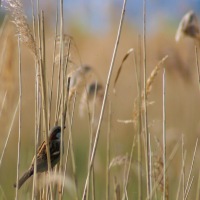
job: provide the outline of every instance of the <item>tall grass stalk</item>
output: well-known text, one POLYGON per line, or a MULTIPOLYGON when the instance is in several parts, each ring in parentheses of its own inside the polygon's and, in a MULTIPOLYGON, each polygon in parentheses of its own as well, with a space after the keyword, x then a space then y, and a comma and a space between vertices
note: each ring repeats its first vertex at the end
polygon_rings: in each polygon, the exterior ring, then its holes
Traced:
POLYGON ((146 172, 147 190, 147 199, 151 198, 150 197, 151 189, 151 183, 150 162, 150 152, 149 141, 148 124, 147 99, 146 82, 147 78, 146 73, 147 75, 146 68, 147 70, 146 61, 146 0, 143 0, 143 70, 144 76, 143 74, 144 82, 144 124, 146 144, 145 150, 146 152, 146 172))
POLYGON ((124 167, 123 171, 123 175, 122 188, 122 200, 124 195, 125 199, 126 198, 128 197, 127 186, 127 184, 126 184, 129 177, 128 169, 129 165, 129 162, 128 153, 126 153, 125 158, 126 156, 124 166, 122 167, 124 167))
POLYGON ((2 104, 0 110, 0 117, 1 119, 3 109, 5 105, 7 95, 7 91, 6 91, 4 96, 3 99, 2 104))
MULTIPOLYGON (((72 123, 73 117, 70 121, 69 107, 68 102, 69 104, 69 96, 70 82, 70 78, 68 78, 67 87, 67 92, 65 100, 64 111, 64 115, 63 117, 65 122, 65 118, 67 119, 67 123, 69 134, 68 142, 69 146, 69 150, 71 155, 72 168, 74 181, 75 185, 76 199, 78 199, 78 188, 77 184, 76 169, 75 156, 73 148, 75 147, 73 147, 72 130, 72 123)), ((74 100, 74 107, 75 105, 76 97, 74 100)), ((62 193, 62 190, 61 191, 62 193)))
POLYGON ((188 198, 189 193, 191 189, 193 181, 194 181, 194 176, 192 176, 190 183, 188 186, 188 189, 185 195, 185 199, 187 200, 188 198))
MULTIPOLYGON (((88 171, 90 167, 90 160, 92 151, 93 141, 93 137, 94 133, 95 129, 94 131, 93 126, 95 111, 95 107, 97 87, 95 89, 95 93, 93 101, 93 108, 91 111, 89 105, 88 92, 86 86, 86 81, 84 77, 84 89, 86 93, 87 98, 86 99, 88 115, 89 129, 89 135, 90 133, 89 141, 90 145, 89 143, 88 161, 88 171)), ((93 165, 91 170, 92 172, 92 177, 89 177, 88 180, 88 187, 86 193, 86 200, 89 200, 90 188, 90 179, 92 179, 93 181, 94 175, 94 167, 93 165)), ((94 198, 94 191, 95 185, 94 187, 94 183, 92 180, 92 191, 93 197, 91 198, 94 198)), ((97 85, 97 82, 96 83, 97 85)))
MULTIPOLYGON (((187 152, 185 151, 183 152, 182 153, 182 162, 181 171, 179 183, 177 191, 176 200, 178 200, 180 195, 181 188, 182 188, 182 192, 183 191, 184 181, 185 165, 186 157, 187 153, 186 155, 187 152)), ((184 192, 183 192, 182 193, 182 199, 186 198, 185 197, 184 192)))
POLYGON ((142 91, 141 84, 141 68, 142 64, 141 53, 141 38, 139 35, 138 40, 138 60, 139 60, 136 66, 136 72, 138 79, 137 83, 138 99, 138 120, 137 127, 138 145, 138 200, 142 200, 142 167, 141 169, 142 163, 142 152, 141 135, 142 127, 141 110, 142 101, 141 98, 142 91))
MULTIPOLYGON (((47 157, 48 167, 48 171, 50 174, 51 170, 51 164, 50 151, 48 137, 48 131, 49 133, 48 126, 48 113, 47 107, 48 109, 47 102, 47 92, 46 69, 46 56, 45 37, 45 25, 44 16, 44 12, 45 11, 41 10, 40 15, 40 20, 41 20, 40 24, 40 28, 41 46, 41 53, 40 55, 42 59, 41 60, 40 68, 41 80, 41 84, 43 108, 43 114, 44 130, 44 135, 46 146, 47 157)), ((51 183, 50 185, 50 193, 51 199, 53 199, 52 188, 51 183)), ((48 189, 47 192, 48 194, 48 189)))
MULTIPOLYGON (((175 145, 170 154, 169 155, 169 156, 166 162, 166 170, 168 169, 171 163, 171 162, 173 159, 179 147, 181 141, 179 140, 175 145)), ((154 185, 153 186, 150 196, 150 198, 152 198, 154 194, 155 193, 158 186, 161 181, 162 181, 163 177, 163 173, 161 173, 158 177, 154 185)), ((148 200, 148 197, 145 199, 148 200)))
MULTIPOLYGON (((135 68, 135 72, 137 88, 137 91, 139 95, 138 114, 138 124, 137 130, 138 136, 140 135, 141 127, 141 119, 140 121, 141 113, 141 94, 141 77, 140 68, 139 66, 139 70, 136 61, 136 57, 135 52, 132 48, 131 50, 133 51, 133 55, 135 68), (140 125, 140 129, 139 127, 140 125)), ((127 173, 125 173, 124 188, 123 194, 122 196, 122 200, 126 200, 124 199, 128 198, 127 189, 129 178, 131 168, 133 157, 133 153, 136 143, 136 138, 134 135, 133 140, 130 155, 130 159, 127 159, 128 161, 126 165, 125 166, 127 165, 127 173)), ((137 167, 141 170, 140 166, 137 167)), ((139 58, 139 62, 141 61, 139 58)), ((129 55, 127 54, 126 54, 127 56, 129 55)), ((122 60, 125 61, 125 60, 126 59, 122 60)), ((140 196, 140 195, 141 194, 137 195, 140 196)), ((140 50, 139 52, 141 53, 140 50)), ((140 53, 139 56, 141 55, 140 53)), ((138 145, 139 146, 141 143, 138 145)), ((138 65, 140 66, 142 65, 138 65)), ((141 156, 140 154, 139 156, 141 156)), ((139 141, 139 138, 138 139, 139 141)))
MULTIPOLYGON (((38 75, 37 77, 38 71, 38 65, 36 59, 35 62, 35 158, 37 154, 37 149, 38 143, 37 138, 38 122, 38 117, 39 109, 38 111, 39 97, 39 90, 38 75)), ((32 196, 32 200, 34 200, 34 198, 36 198, 35 186, 37 185, 36 172, 37 174, 37 159, 35 159, 34 168, 35 174, 34 172, 33 179, 33 185, 32 196)), ((33 0, 31 0, 32 14, 32 20, 33 32, 33 36, 35 42, 36 40, 36 24, 34 12, 34 5, 33 0)))
MULTIPOLYGON (((63 0, 60 0, 60 47, 59 51, 60 59, 59 65, 61 66, 62 72, 62 79, 61 77, 62 82, 61 86, 62 92, 61 90, 62 95, 61 112, 62 113, 61 120, 61 135, 60 148, 60 152, 64 151, 63 150, 64 146, 64 135, 65 117, 65 112, 64 114, 65 107, 64 109, 65 103, 65 75, 64 62, 63 58, 64 60, 63 39, 63 28, 64 24, 63 17, 63 0)), ((59 171, 61 174, 63 167, 63 154, 61 153, 60 156, 59 171)), ((62 198, 62 180, 60 181, 59 190, 59 200, 63 199, 62 198)), ((70 120, 69 118, 68 116, 68 120, 70 120)), ((70 124, 69 125, 70 127, 70 124)), ((70 134, 71 136, 71 133, 70 134)))
POLYGON ((22 111, 21 113, 22 101, 22 85, 21 68, 21 53, 20 40, 20 36, 18 36, 18 53, 19 65, 18 63, 19 69, 19 125, 18 140, 17 157, 17 168, 16 183, 16 187, 15 200, 18 200, 18 184, 19 176, 20 160, 20 155, 21 139, 21 117, 22 111))
POLYGON ((184 135, 182 133, 182 166, 183 170, 182 173, 183 171, 182 176, 182 192, 183 198, 182 196, 183 200, 185 200, 185 164, 187 152, 185 149, 184 135))
POLYGON ((73 148, 74 148, 73 145, 72 133, 72 129, 71 125, 69 112, 67 112, 67 122, 68 122, 67 124, 69 128, 68 131, 69 129, 69 146, 70 150, 69 148, 71 154, 72 168, 74 181, 75 185, 76 193, 76 200, 78 200, 78 193, 77 178, 76 169, 75 156, 73 148))
MULTIPOLYGON (((90 161, 92 150, 93 142, 94 138, 94 134, 96 130, 96 127, 94 126, 95 120, 95 107, 97 98, 98 82, 96 79, 95 83, 95 87, 94 96, 92 102, 92 107, 90 111, 89 93, 88 89, 87 88, 87 81, 85 76, 83 79, 84 84, 84 88, 86 95, 87 113, 88 113, 89 131, 90 136, 89 139, 89 145, 88 162, 88 171, 90 167, 90 161)), ((95 179, 94 166, 93 165, 91 171, 92 171, 91 175, 91 179, 89 176, 88 183, 88 187, 86 195, 86 200, 90 199, 89 198, 90 190, 90 178, 91 180, 92 200, 96 199, 95 198, 95 179)))
MULTIPOLYGON (((94 97, 93 102, 92 114, 91 119, 91 126, 90 124, 91 132, 91 147, 89 156, 90 154, 91 156, 91 152, 93 141, 93 136, 95 132, 94 122, 95 120, 95 109, 96 101, 97 93, 97 89, 98 85, 97 87, 98 82, 96 80, 95 84, 96 84, 94 97)), ((95 200, 96 199, 95 186, 95 176, 94 165, 92 168, 92 189, 91 187, 92 193, 92 200, 95 200)), ((88 109, 89 107, 89 101, 88 103, 88 109)), ((108 124, 112 122, 108 121, 108 124)), ((110 126, 109 124, 108 126, 110 126)), ((89 165, 89 162, 88 163, 89 165)))
POLYGON ((40 80, 41 84, 40 88, 42 99, 43 120, 44 135, 46 147, 47 157, 48 166, 48 170, 50 173, 51 169, 50 153, 49 148, 48 135, 47 116, 47 110, 46 91, 46 73, 45 64, 45 60, 43 60, 45 55, 45 39, 44 20, 44 13, 42 10, 40 13, 39 4, 39 0, 37 0, 37 5, 38 19, 37 17, 38 23, 38 32, 39 50, 39 55, 38 62, 40 74, 40 80))
MULTIPOLYGON (((47 154, 48 172, 52 171, 51 170, 50 152, 49 148, 48 133, 48 121, 47 116, 48 118, 47 111, 47 98, 46 91, 47 93, 46 84, 46 72, 45 51, 45 32, 44 17, 44 13, 41 9, 41 12, 40 9, 39 0, 37 0, 37 16, 38 32, 38 36, 39 50, 36 59, 39 69, 40 77, 39 75, 40 80, 38 78, 38 85, 40 81, 40 90, 42 102, 43 124, 44 133, 43 136, 45 138, 46 150, 47 154)), ((50 195, 52 199, 52 189, 50 184, 50 195)), ((47 189, 47 194, 49 193, 47 189)))
MULTIPOLYGON (((68 139, 67 147, 66 152, 66 157, 65 162, 64 173, 63 182, 62 187, 63 185, 62 190, 62 197, 64 194, 64 182, 66 174, 67 167, 68 161, 69 150, 70 148, 69 149, 70 143, 70 139, 68 139)), ((71 133, 73 125, 74 120, 74 116, 76 101, 76 92, 74 96, 72 111, 71 116, 70 126, 69 129, 71 133)), ((76 190, 77 192, 77 187, 76 190)), ((69 111, 68 112, 69 114, 69 111)), ((78 194, 77 195, 78 197, 78 194)))
POLYGON ((107 151, 106 156, 107 154, 106 161, 106 200, 109 200, 110 198, 110 172, 109 168, 110 160, 110 151, 111 143, 110 145, 111 140, 110 142, 111 132, 111 124, 112 118, 111 120, 112 114, 112 104, 113 103, 109 102, 109 106, 108 121, 107 136, 107 151))
POLYGON ((49 89, 49 94, 48 115, 49 113, 48 119, 49 123, 48 126, 50 130, 51 119, 52 117, 52 99, 53 91, 54 81, 55 67, 56 59, 55 61, 56 57, 56 50, 57 38, 58 20, 59 4, 57 0, 56 18, 55 31, 53 47, 53 57, 52 62, 51 77, 49 89))
POLYGON ((114 50, 113 53, 109 70, 106 83, 105 91, 103 99, 102 107, 101 110, 98 124, 94 141, 94 143, 90 160, 90 168, 87 173, 86 181, 85 182, 84 189, 82 197, 82 200, 84 200, 86 192, 87 191, 89 178, 92 166, 93 166, 94 158, 96 153, 97 145, 99 138, 100 133, 100 129, 102 122, 104 112, 105 108, 106 101, 108 93, 109 85, 110 85, 110 81, 114 65, 114 63, 116 56, 117 51, 120 39, 122 27, 125 11, 126 1, 128 0, 124 0, 123 5, 120 22, 119 25, 117 37, 115 44, 114 50))
POLYGON ((150 191, 152 191, 152 170, 153 172, 152 167, 152 155, 153 157, 151 142, 151 135, 149 131, 149 146, 150 160, 149 159, 150 165, 150 191))
POLYGON ((127 195, 127 189, 129 178, 131 167, 133 159, 133 154, 136 143, 136 138, 134 135, 131 149, 130 158, 126 160, 128 161, 127 164, 125 166, 127 165, 127 171, 125 179, 124 188, 123 197, 122 195, 122 200, 125 200, 127 195))
POLYGON ((57 88, 56 92, 57 90, 56 97, 56 103, 55 118, 55 125, 56 125, 58 124, 60 108, 60 101, 61 97, 60 90, 61 85, 60 87, 61 81, 61 65, 59 64, 57 79, 57 88))
POLYGON ((199 172, 197 185, 196 195, 196 199, 194 200, 199 200, 200 192, 200 169, 199 172))
POLYGON ((166 198, 166 71, 164 66, 163 71, 163 200, 167 199, 166 198))
POLYGON ((198 48, 199 47, 195 46, 195 55, 196 61, 197 75, 198 80, 199 92, 200 90, 200 74, 199 63, 198 52, 198 48))
POLYGON ((198 144, 198 138, 197 138, 195 146, 193 155, 191 164, 189 173, 188 178, 186 183, 185 194, 188 194, 189 192, 189 186, 192 181, 191 180, 191 176, 194 165, 195 158, 198 144))

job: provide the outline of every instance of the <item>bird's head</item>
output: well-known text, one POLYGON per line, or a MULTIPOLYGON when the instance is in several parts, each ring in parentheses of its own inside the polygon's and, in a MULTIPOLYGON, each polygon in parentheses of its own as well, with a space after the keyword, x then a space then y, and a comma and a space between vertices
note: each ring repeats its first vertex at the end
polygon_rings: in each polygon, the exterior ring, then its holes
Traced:
POLYGON ((60 140, 61 134, 61 127, 59 126, 54 126, 50 131, 49 135, 49 139, 50 141, 55 140, 53 141, 57 140, 60 140))

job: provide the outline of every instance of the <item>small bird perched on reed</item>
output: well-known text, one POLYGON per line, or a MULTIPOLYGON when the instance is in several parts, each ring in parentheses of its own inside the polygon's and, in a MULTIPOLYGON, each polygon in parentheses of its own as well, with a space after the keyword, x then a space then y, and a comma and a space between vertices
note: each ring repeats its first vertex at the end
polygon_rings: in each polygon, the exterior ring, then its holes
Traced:
MULTIPOLYGON (((50 130, 49 137, 49 144, 50 152, 51 166, 52 168, 59 162, 60 158, 60 143, 61 131, 61 127, 59 126, 55 126, 50 130)), ((44 141, 40 146, 37 151, 36 162, 37 168, 37 172, 41 173, 47 171, 48 169, 47 154, 46 149, 46 145, 44 141)), ((34 168, 35 156, 32 161, 31 165, 28 170, 24 173, 20 179, 19 180, 17 185, 15 182, 14 187, 18 187, 18 189, 25 183, 27 179, 31 177, 34 173, 34 168)))

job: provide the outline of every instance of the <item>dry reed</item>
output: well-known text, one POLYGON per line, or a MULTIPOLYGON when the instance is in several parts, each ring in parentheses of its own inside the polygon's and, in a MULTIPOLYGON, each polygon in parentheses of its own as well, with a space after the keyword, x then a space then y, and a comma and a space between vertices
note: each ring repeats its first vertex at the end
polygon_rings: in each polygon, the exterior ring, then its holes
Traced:
MULTIPOLYGON (((12 13, 13 21, 17 28, 17 32, 22 41, 33 53, 37 57, 36 62, 36 101, 35 122, 36 126, 35 144, 37 145, 39 135, 42 131, 42 124, 46 134, 51 126, 54 109, 53 103, 56 95, 55 124, 61 123, 63 136, 61 140, 65 142, 63 127, 67 125, 68 139, 66 157, 62 157, 60 165, 60 170, 46 176, 42 185, 42 189, 38 187, 38 183, 34 184, 33 189, 35 192, 39 189, 39 195, 32 194, 32 199, 36 198, 45 199, 64 199, 64 189, 69 193, 70 198, 79 199, 78 189, 79 191, 78 183, 75 148, 72 140, 73 132, 72 128, 76 95, 80 95, 79 113, 83 113, 87 110, 89 115, 90 137, 90 147, 88 155, 89 159, 83 194, 81 199, 97 199, 96 194, 95 181, 97 174, 94 169, 95 157, 100 134, 101 125, 104 118, 104 114, 112 73, 120 38, 126 4, 126 0, 124 2, 118 32, 105 88, 92 67, 83 65, 75 70, 68 69, 69 65, 74 64, 71 55, 72 38, 64 34, 63 29, 63 0, 60 1, 60 35, 57 36, 57 26, 55 31, 53 61, 50 82, 46 68, 46 61, 44 25, 44 19, 43 12, 39 13, 39 4, 38 7, 38 22, 39 26, 38 35, 40 41, 38 53, 36 48, 35 36, 33 37, 23 10, 22 4, 20 0, 8 0, 6 8, 12 13), (73 180, 66 175, 69 165, 72 168, 73 180), (50 193, 48 186, 52 184, 59 185, 59 189, 52 187, 50 193), (70 115, 70 110, 69 106, 73 99, 72 117, 70 115), (56 92, 53 88, 55 87, 53 82, 55 78, 57 82, 56 92), (54 78, 57 69, 58 77, 54 78), (40 116, 43 108, 43 118, 40 116), (97 106, 101 107, 101 110, 96 109, 97 106), (93 139, 93 132, 97 133, 93 139), (98 124, 93 122, 98 120, 98 124), (59 52, 56 57, 57 50, 59 52), (68 158, 71 154, 71 159, 68 158)), ((155 156, 153 162, 151 157, 152 151, 151 135, 148 130, 149 125, 147 107, 149 105, 148 98, 151 92, 156 78, 163 64, 167 58, 167 55, 158 63, 151 73, 147 80, 146 77, 146 70, 147 66, 146 59, 146 1, 144 0, 143 15, 143 43, 144 91, 141 90, 141 79, 139 69, 141 62, 137 63, 136 69, 136 73, 138 96, 134 103, 133 120, 122 121, 126 123, 134 122, 134 127, 138 134, 136 138, 134 134, 131 151, 125 155, 114 157, 110 162, 111 142, 111 109, 110 107, 107 138, 106 193, 106 200, 113 198, 117 200, 129 198, 128 184, 131 179, 130 174, 134 157, 133 152, 134 147, 138 145, 137 151, 138 161, 138 199, 143 199, 142 194, 144 195, 144 186, 148 185, 147 190, 147 199, 153 199, 155 193, 159 189, 163 194, 163 199, 169 199, 169 186, 168 177, 166 173, 170 163, 179 146, 177 144, 168 158, 166 156, 166 148, 168 144, 166 142, 166 124, 164 113, 163 116, 163 149, 159 150, 160 154, 155 156), (118 165, 125 167, 122 180, 118 180, 114 176, 114 189, 112 190, 110 186, 110 180, 112 176, 111 170, 118 165), (143 152, 146 157, 147 168, 145 176, 146 179, 145 184, 142 176, 143 152), (145 152, 142 151, 142 136, 146 136, 144 143, 145 152), (145 124, 142 125, 141 113, 144 116, 145 124), (152 171, 154 171, 154 177, 150 176, 152 171), (142 134, 142 129, 145 130, 145 135, 142 134)), ((180 183, 177 193, 177 199, 181 198, 188 199, 195 181, 195 177, 192 173, 194 169, 194 162, 197 149, 197 141, 194 152, 188 176, 186 180, 186 156, 184 142, 183 140, 182 147, 182 161, 180 183)), ((192 37, 199 39, 199 29, 197 25, 197 17, 192 13, 187 17, 189 27, 182 22, 181 32, 186 35, 192 34, 192 37)), ((7 57, 5 60, 5 66, 13 66, 14 62, 11 55, 12 49, 14 55, 14 42, 7 39, 4 47, 4 51, 9 50, 7 57)), ((129 56, 133 51, 132 47, 125 55, 122 60, 116 76, 114 80, 114 91, 125 62, 129 56)), ((14 121, 14 117, 8 134, 0 161, 0 167, 9 138, 14 121)), ((1 68, 3 77, 4 70, 8 70, 5 74, 5 81, 8 76, 12 69, 7 68, 1 68)), ((166 110, 165 99, 165 92, 163 88, 163 114, 166 110)), ((21 111, 19 117, 19 125, 21 125, 21 111)), ((20 138, 18 141, 18 153, 19 155, 20 138)), ((19 170, 19 156, 18 159, 18 165, 17 170, 19 170)), ((196 193, 197 199, 199 198, 198 192, 196 193)), ((141 57, 141 50, 138 55, 141 57)), ((57 17, 57 25, 58 27, 58 15, 57 17)), ((198 54, 196 50, 196 60, 198 54)), ((198 184, 197 190, 200 188, 198 184)))
MULTIPOLYGON (((164 62, 168 57, 169 56, 166 56, 160 61, 159 62, 152 71, 148 79, 147 78, 146 87, 146 91, 147 97, 148 97, 152 90, 153 84, 154 83, 156 76, 157 78, 158 73, 160 70, 164 62)), ((138 126, 137 125, 137 121, 139 112, 137 107, 138 103, 138 98, 136 98, 135 102, 134 100, 133 116, 134 127, 138 126)), ((142 101, 142 106, 141 110, 144 111, 144 101, 142 101)), ((142 91, 141 98, 142 100, 144 97, 144 91, 142 91)), ((147 103, 148 105, 148 102, 147 103)))
POLYGON ((37 49, 36 44, 33 37, 32 33, 29 26, 27 22, 27 17, 24 12, 23 5, 21 1, 22 0, 4 0, 3 6, 10 12, 12 16, 13 22, 15 24, 17 31, 17 33, 20 37, 21 42, 27 46, 31 51, 34 55, 36 58, 37 56, 37 49))
POLYGON ((200 41, 200 32, 198 20, 196 14, 192 11, 190 11, 184 15, 181 21, 177 30, 175 38, 177 42, 184 36, 188 36, 198 41, 200 41))

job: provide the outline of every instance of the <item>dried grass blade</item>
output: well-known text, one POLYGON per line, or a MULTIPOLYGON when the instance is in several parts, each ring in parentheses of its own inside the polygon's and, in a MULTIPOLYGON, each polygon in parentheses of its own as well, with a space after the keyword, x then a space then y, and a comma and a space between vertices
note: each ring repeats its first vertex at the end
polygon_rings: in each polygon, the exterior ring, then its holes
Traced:
POLYGON ((111 120, 112 114, 112 104, 113 103, 109 102, 109 106, 108 121, 107 136, 107 154, 106 154, 107 156, 106 161, 107 159, 106 164, 106 200, 109 200, 110 198, 110 172, 109 167, 110 159, 110 155, 111 139, 110 141, 111 137, 111 122, 112 118, 111 120))
POLYGON ((105 109, 106 102, 108 94, 108 91, 110 84, 111 77, 117 52, 120 39, 122 28, 125 13, 125 9, 127 0, 124 0, 123 2, 123 6, 121 14, 121 16, 119 24, 117 36, 114 48, 112 57, 108 74, 106 84, 104 96, 103 101, 99 118, 99 120, 96 132, 94 143, 91 156, 90 163, 90 168, 87 173, 87 176, 85 181, 83 194, 82 196, 82 200, 86 199, 85 198, 85 195, 87 191, 90 174, 93 164, 96 152, 97 146, 99 140, 100 130, 102 122, 103 116, 105 109))
MULTIPOLYGON (((71 116, 71 118, 69 130, 72 130, 72 128, 74 120, 74 116, 76 101, 76 93, 73 100, 73 106, 71 116)), ((66 155, 65 163, 64 167, 65 165, 64 172, 64 179, 66 175, 66 174, 68 159, 69 151, 70 147, 69 149, 70 145, 70 137, 68 140, 66 155)), ((64 180, 63 178, 62 189, 62 197, 64 193, 64 180)))
POLYGON ((3 99, 2 104, 0 111, 0 118, 2 114, 2 113, 6 100, 7 95, 7 91, 6 91, 3 99))
POLYGON ((194 165, 195 158, 198 144, 198 138, 197 138, 194 151, 191 165, 189 174, 188 179, 186 184, 185 193, 186 194, 190 193, 189 192, 189 185, 191 184, 189 184, 191 177, 192 172, 194 165))
POLYGON ((192 184, 194 180, 194 176, 193 175, 190 183, 188 187, 187 193, 185 195, 185 199, 187 200, 188 198, 189 193, 192 186, 192 184))
POLYGON ((116 88, 116 84, 118 80, 120 74, 124 63, 126 61, 129 56, 134 50, 132 47, 131 49, 129 49, 123 58, 119 68, 117 72, 117 74, 115 78, 113 89, 114 94, 116 91, 115 86, 116 88))
MULTIPOLYGON (((161 59, 163 60, 160 60, 151 73, 149 77, 146 82, 146 92, 147 98, 152 90, 152 87, 156 77, 158 73, 161 68, 162 65, 168 57, 168 55, 166 55, 166 56, 161 59)), ((136 98, 134 102, 133 117, 134 126, 136 127, 137 123, 138 116, 139 112, 137 106, 138 108, 138 98, 136 98)), ((142 111, 144 111, 144 90, 143 90, 141 95, 142 103, 141 102, 142 106, 142 111)), ((148 106, 148 101, 147 104, 148 106)))
MULTIPOLYGON (((146 82, 147 86, 146 89, 147 95, 147 97, 150 93, 152 89, 152 86, 158 73, 161 68, 162 65, 168 57, 168 55, 167 55, 163 58, 161 59, 163 60, 160 60, 154 69, 151 73, 148 79, 147 80, 147 84, 146 82)), ((144 96, 144 91, 143 94, 144 96)))
POLYGON ((18 186, 19 176, 20 160, 20 155, 21 139, 21 127, 22 123, 21 119, 22 111, 22 80, 21 63, 21 49, 20 40, 20 36, 18 36, 18 50, 19 56, 18 54, 19 60, 19 126, 18 139, 17 156, 17 169, 16 184, 17 184, 15 198, 17 200, 18 198, 18 186))

